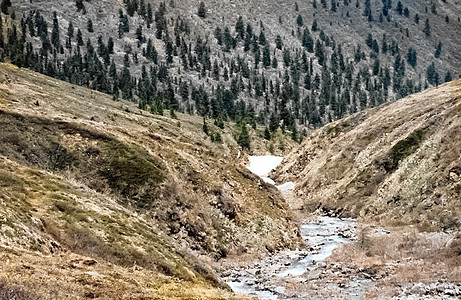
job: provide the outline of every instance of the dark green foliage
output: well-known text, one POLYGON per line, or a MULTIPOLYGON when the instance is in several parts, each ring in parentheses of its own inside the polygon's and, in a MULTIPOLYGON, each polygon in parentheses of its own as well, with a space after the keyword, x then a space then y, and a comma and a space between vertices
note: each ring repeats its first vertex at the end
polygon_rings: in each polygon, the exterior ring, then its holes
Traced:
POLYGON ((434 53, 435 58, 439 58, 441 54, 442 48, 442 42, 439 42, 436 48, 435 55, 434 53))
POLYGON ((400 15, 404 14, 403 13, 403 6, 401 2, 402 1, 398 1, 396 8, 397 13, 400 15))
POLYGON ((390 150, 386 158, 385 158, 377 162, 386 170, 387 173, 390 173, 396 170, 400 161, 414 153, 419 147, 419 146, 423 140, 426 129, 418 129, 413 132, 406 138, 396 143, 390 150))
POLYGON ((445 76, 444 81, 444 82, 448 82, 453 80, 451 73, 448 71, 445 76))
POLYGON ((123 196, 133 200, 141 207, 151 206, 156 195, 148 193, 154 191, 157 185, 161 183, 165 178, 163 167, 159 161, 151 156, 145 151, 140 149, 136 146, 130 146, 114 141, 110 141, 102 147, 101 161, 100 166, 99 173, 107 182, 110 188, 123 196), (144 186, 145 190, 141 190, 144 186))
POLYGON ((316 32, 318 30, 318 26, 317 21, 315 18, 312 24, 311 30, 314 32, 316 32))
POLYGON ((430 23, 428 18, 426 18, 424 30, 423 28, 423 32, 425 33, 426 37, 430 37, 431 36, 431 32, 430 23))
POLYGON ((53 26, 52 30, 51 41, 53 45, 56 49, 59 49, 60 45, 60 41, 59 26, 56 12, 53 12, 53 26))
POLYGON ((304 25, 303 17, 300 15, 298 15, 297 20, 297 25, 301 27, 302 26, 304 25))
POLYGON ((243 149, 247 149, 250 150, 250 138, 248 130, 246 126, 246 124, 243 124, 241 128, 241 131, 238 137, 237 142, 243 149))
POLYGON ((84 15, 86 13, 86 9, 83 3, 83 0, 76 0, 76 4, 77 10, 78 12, 82 11, 84 15))
POLYGON ((266 127, 264 131, 264 137, 266 140, 270 140, 271 139, 271 135, 268 127, 266 127))
POLYGON ((200 2, 197 13, 199 17, 204 18, 206 17, 206 8, 204 2, 200 2))
MULTIPOLYGON (((24 15, 19 32, 12 26, 4 40, 0 35, 0 60, 6 57, 19 66, 25 66, 54 77, 85 86, 90 85, 94 89, 112 94, 116 100, 121 97, 137 102, 142 109, 150 108, 153 113, 162 113, 165 108, 210 117, 216 120, 228 119, 247 124, 255 128, 257 124, 268 124, 268 131, 276 131, 281 121, 291 133, 295 124, 302 126, 318 126, 362 108, 378 105, 394 97, 399 98, 419 90, 421 85, 417 79, 409 80, 405 73, 405 62, 413 67, 417 73, 416 50, 406 45, 405 41, 384 35, 380 44, 370 32, 365 41, 368 49, 361 43, 354 45, 355 53, 343 53, 340 43, 319 28, 315 16, 311 28, 299 12, 295 13, 297 25, 292 32, 292 37, 300 40, 302 48, 291 43, 284 45, 283 34, 278 34, 264 28, 264 23, 244 23, 244 19, 240 16, 234 20, 223 20, 222 24, 236 24, 231 27, 217 26, 214 31, 215 42, 197 33, 191 34, 186 20, 181 16, 173 17, 173 11, 167 15, 165 3, 160 2, 154 18, 151 4, 144 0, 124 0, 126 10, 120 10, 118 17, 118 37, 122 38, 130 30, 129 23, 136 24, 136 30, 126 37, 136 37, 138 45, 130 45, 109 37, 98 36, 96 51, 90 42, 85 45, 82 36, 94 38, 91 34, 75 31, 74 25, 70 21, 65 38, 65 53, 59 41, 59 24, 54 14, 52 30, 48 30, 48 25, 39 11, 24 15), (115 50, 126 52, 124 66, 119 66, 121 58, 118 52, 113 56, 115 50), (249 98, 256 103, 257 110, 241 100, 249 98), (395 58, 394 68, 387 65, 391 55, 395 58), (39 48, 29 41, 29 37, 39 40, 39 48), (137 13, 142 23, 130 19, 130 14, 138 18, 137 13), (211 44, 216 42, 221 46, 217 49, 211 44), (394 93, 387 91, 392 85, 394 93), (266 36, 276 42, 271 44, 266 36), (147 29, 155 21, 153 29, 147 29), (2 46, 2 40, 9 42, 2 46), (155 47, 160 47, 160 55, 155 47), (321 68, 316 67, 316 59, 321 68), (152 38, 153 32, 158 40, 152 38)), ((331 4, 331 11, 349 6, 351 1, 323 0, 321 5, 327 9, 327 3, 331 4)), ((372 6, 376 2, 368 1, 357 3, 364 5, 360 10, 372 21, 372 6)), ((428 68, 428 82, 435 84, 442 82, 434 68, 428 68)), ((392 4, 390 0, 382 0, 383 6, 382 15, 390 19, 392 4)), ((435 57, 440 58, 442 47, 441 43, 437 46, 435 57)), ((409 34, 408 28, 400 28, 400 32, 409 34)), ((206 17, 206 9, 202 1, 198 8, 203 8, 206 17)), ((93 25, 88 16, 88 30, 93 25)), ((83 5, 83 1, 76 1, 77 6, 83 5)), ((402 15, 408 10, 402 6, 402 15)), ((444 76, 448 70, 442 69, 444 76)))
POLYGON ((12 5, 11 0, 2 0, 0 4, 0 11, 4 14, 8 14, 8 8, 12 5))
POLYGON ((89 19, 87 23, 87 28, 88 32, 92 33, 94 32, 93 23, 91 19, 89 19))
POLYGON ((408 50, 407 56, 407 60, 408 64, 415 68, 417 63, 417 57, 416 50, 410 47, 408 50))
POLYGON ((410 14, 409 10, 406 6, 403 12, 404 16, 408 18, 410 15, 410 14))
POLYGON ((431 84, 435 86, 439 85, 439 75, 436 70, 434 63, 432 62, 430 66, 427 69, 426 73, 427 77, 427 81, 431 84))
POLYGON ((372 11, 371 8, 371 4, 370 0, 365 0, 365 3, 363 15, 367 17, 367 19, 369 22, 373 21, 372 11))
POLYGON ((202 128, 203 132, 207 135, 209 135, 209 131, 208 127, 205 116, 203 119, 203 123, 202 128))

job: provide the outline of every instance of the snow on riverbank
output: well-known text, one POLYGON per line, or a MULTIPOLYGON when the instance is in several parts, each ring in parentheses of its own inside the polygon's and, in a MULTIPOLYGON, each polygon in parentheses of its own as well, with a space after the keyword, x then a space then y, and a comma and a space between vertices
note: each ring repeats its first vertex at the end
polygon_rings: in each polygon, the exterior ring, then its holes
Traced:
MULTIPOLYGON (((283 251, 274 255, 270 255, 259 261, 255 261, 253 265, 237 270, 229 270, 223 277, 229 286, 237 293, 246 294, 257 297, 261 299, 277 299, 285 294, 285 285, 291 282, 302 278, 303 274, 310 268, 315 268, 317 263, 321 262, 332 253, 333 249, 351 241, 345 236, 352 237, 356 221, 348 219, 340 219, 325 217, 318 217, 302 225, 301 230, 302 236, 311 250, 289 250, 283 251)), ((249 156, 249 164, 247 167, 250 171, 259 176, 266 182, 275 185, 274 181, 268 177, 268 174, 282 162, 283 158, 276 156, 249 156)), ((284 196, 296 187, 293 182, 287 182, 277 186, 284 196)))

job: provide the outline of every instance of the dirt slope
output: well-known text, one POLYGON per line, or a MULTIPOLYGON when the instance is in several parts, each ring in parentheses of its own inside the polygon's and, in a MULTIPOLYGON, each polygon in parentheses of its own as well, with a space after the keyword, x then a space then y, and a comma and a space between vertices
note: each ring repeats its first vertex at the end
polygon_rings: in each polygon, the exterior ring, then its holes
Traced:
POLYGON ((392 225, 417 224, 422 229, 448 229, 458 225, 460 215, 461 183, 461 79, 402 99, 395 103, 359 113, 333 123, 312 133, 304 142, 300 148, 293 151, 284 161, 277 171, 279 181, 293 180, 296 184, 296 200, 292 200, 292 206, 310 211, 320 209, 328 213, 345 216, 349 215, 392 225))
POLYGON ((210 131, 220 131, 224 143, 214 143, 202 132, 202 118, 179 114, 177 119, 139 111, 133 103, 114 101, 108 96, 5 64, 0 64, 0 257, 5 263, 0 265, 0 284, 10 286, 13 291, 19 284, 31 297, 40 296, 45 299, 95 297, 115 299, 150 298, 158 299, 193 298, 221 299, 233 297, 217 280, 207 262, 243 253, 259 253, 283 247, 295 247, 299 241, 297 229, 280 194, 275 188, 263 183, 240 164, 239 150, 233 138, 236 126, 229 124, 222 130, 209 123, 210 131), (59 281, 67 284, 55 285, 59 281))

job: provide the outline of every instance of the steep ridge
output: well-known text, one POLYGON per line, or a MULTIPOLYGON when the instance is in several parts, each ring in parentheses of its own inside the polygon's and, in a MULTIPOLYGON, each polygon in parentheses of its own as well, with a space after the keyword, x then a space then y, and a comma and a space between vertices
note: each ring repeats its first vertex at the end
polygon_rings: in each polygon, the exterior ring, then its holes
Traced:
POLYGON ((0 256, 3 262, 0 267, 0 284, 10 286, 13 290, 18 286, 33 297, 64 299, 71 296, 109 298, 137 298, 152 297, 156 299, 195 298, 225 299, 233 297, 216 278, 208 262, 243 253, 261 253, 284 247, 295 247, 300 240, 298 229, 280 193, 272 186, 265 183, 239 164, 239 148, 232 137, 236 130, 230 122, 222 129, 209 123, 209 131, 220 131, 223 143, 212 142, 202 130, 203 118, 177 113, 176 118, 154 115, 138 109, 133 103, 112 100, 109 96, 6 64, 0 64, 0 256), (55 282, 67 282, 59 286, 55 282))
POLYGON ((293 151, 276 171, 278 182, 291 181, 296 182, 295 198, 290 205, 312 212, 318 210, 339 216, 354 216, 391 225, 415 224, 422 230, 444 229, 455 228, 459 225, 460 210, 461 176, 460 130, 461 122, 461 79, 405 98, 394 103, 349 116, 314 132, 305 140, 300 148, 293 151))

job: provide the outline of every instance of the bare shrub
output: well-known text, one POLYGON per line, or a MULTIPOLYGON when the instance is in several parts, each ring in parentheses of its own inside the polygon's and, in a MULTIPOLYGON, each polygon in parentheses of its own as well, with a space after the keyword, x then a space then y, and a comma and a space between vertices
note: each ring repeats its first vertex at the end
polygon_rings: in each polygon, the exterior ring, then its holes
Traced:
POLYGON ((10 285, 4 280, 0 280, 0 300, 12 300, 10 299, 19 300, 38 300, 41 299, 37 296, 31 294, 21 289, 10 285))

